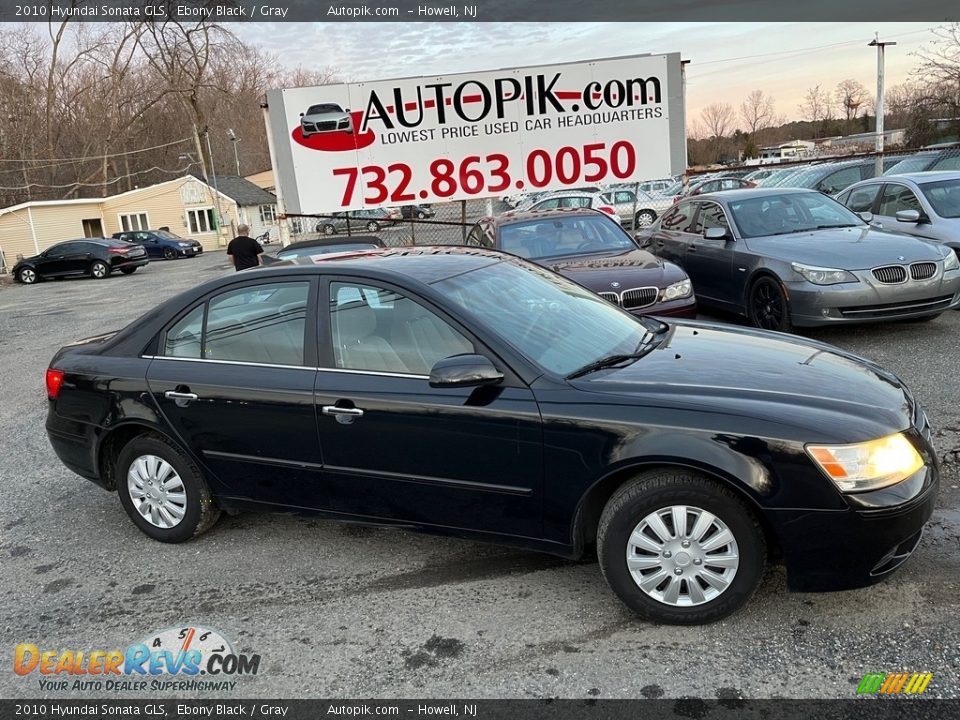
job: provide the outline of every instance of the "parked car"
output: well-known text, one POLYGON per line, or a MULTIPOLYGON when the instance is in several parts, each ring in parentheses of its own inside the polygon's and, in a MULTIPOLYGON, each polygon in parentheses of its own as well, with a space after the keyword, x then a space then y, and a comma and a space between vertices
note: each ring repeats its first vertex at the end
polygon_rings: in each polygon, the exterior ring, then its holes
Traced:
POLYGON ((691 197, 706 193, 727 190, 749 188, 756 187, 753 182, 736 177, 724 176, 705 180, 699 182, 691 183, 685 193, 674 198, 673 203, 678 202, 680 198, 691 197))
MULTIPOLYGON (((801 168, 770 186, 781 188, 803 188, 815 190, 828 195, 835 195, 854 183, 875 176, 876 164, 874 158, 860 160, 822 163, 801 168)), ((884 167, 889 167, 897 162, 896 158, 884 158, 884 167)))
POLYGON ((173 259, 180 257, 194 257, 203 253, 203 247, 198 241, 184 238, 165 230, 151 230, 149 231, 125 231, 112 234, 114 239, 140 245, 145 249, 149 257, 173 259))
POLYGON ((768 167, 755 170, 743 176, 743 179, 759 184, 760 181, 768 177, 774 173, 777 169, 768 167))
POLYGON ((400 210, 396 209, 373 208, 368 209, 334 213, 319 220, 316 226, 316 231, 325 235, 331 235, 347 231, 349 225, 350 231, 364 229, 370 232, 376 232, 383 228, 392 226, 398 221, 402 219, 400 210))
POLYGON ((813 190, 754 189, 705 195, 679 203, 654 225, 646 243, 656 255, 685 268, 701 303, 744 315, 758 328, 788 332, 794 327, 914 319, 932 319, 960 304, 960 261, 951 250, 928 242, 874 228, 835 200, 813 190))
POLYGON ((302 136, 306 138, 313 134, 342 131, 349 133, 354 132, 349 110, 345 110, 337 103, 321 103, 309 107, 306 112, 300 114, 300 124, 302 136))
POLYGON ((554 210, 560 208, 591 208, 603 213, 616 222, 621 223, 620 218, 615 208, 599 193, 579 191, 558 191, 544 196, 528 206, 524 207, 522 211, 533 211, 554 210))
POLYGON ((405 205, 400 207, 401 216, 405 219, 425 219, 435 217, 436 211, 428 204, 415 204, 413 205, 405 205))
POLYGON ((672 263, 660 261, 639 247, 636 241, 619 226, 609 222, 601 212, 587 208, 570 208, 542 211, 516 211, 482 219, 473 227, 465 241, 469 245, 504 251, 535 262, 580 283, 611 302, 633 313, 695 317, 696 301, 689 279, 681 269, 672 263))
POLYGON ((671 177, 662 179, 644 182, 639 183, 638 189, 646 194, 655 196, 660 194, 665 190, 673 185, 675 182, 671 177))
POLYGON ((646 227, 652 224, 662 212, 670 207, 671 201, 665 198, 655 198, 643 191, 630 189, 614 188, 600 195, 601 199, 608 205, 613 207, 621 222, 626 222, 632 227, 646 227))
POLYGON ((272 254, 264 254, 264 264, 301 257, 308 257, 336 253, 361 251, 386 247, 380 237, 369 235, 355 235, 345 238, 322 238, 292 243, 272 254))
POLYGON ((857 183, 838 195, 837 200, 852 210, 881 225, 886 229, 941 243, 960 253, 960 172, 939 171, 899 175, 887 175, 857 183))
MULTIPOLYGON (((167 543, 185 542, 213 527, 222 511, 254 510, 327 516, 343 521, 411 528, 581 558, 594 545, 606 581, 627 606, 653 621, 684 624, 713 622, 743 607, 760 583, 769 557, 782 558, 791 591, 835 590, 875 584, 897 569, 915 549, 937 500, 939 467, 925 413, 899 378, 871 362, 820 342, 710 323, 670 322, 633 317, 563 277, 515 257, 475 248, 398 248, 299 266, 281 265, 220 277, 174 297, 119 332, 75 343, 56 352, 46 373, 48 438, 67 468, 117 494, 132 523, 150 538, 167 543)), ((107 547, 129 543, 129 537, 97 519, 100 540, 107 547)))
POLYGON ((117 240, 104 238, 84 238, 58 243, 39 254, 19 261, 13 266, 11 273, 16 281, 25 284, 31 284, 43 279, 76 276, 90 276, 96 279, 106 278, 116 269, 125 274, 131 274, 149 262, 146 251, 141 246, 117 240))
POLYGON ((757 187, 774 187, 781 181, 799 170, 809 166, 810 165, 801 166, 779 167, 774 169, 766 176, 758 180, 752 180, 757 187))
POLYGON ((928 171, 960 170, 960 147, 955 147, 932 150, 926 150, 904 158, 891 158, 898 161, 885 170, 885 175, 900 175, 928 171))

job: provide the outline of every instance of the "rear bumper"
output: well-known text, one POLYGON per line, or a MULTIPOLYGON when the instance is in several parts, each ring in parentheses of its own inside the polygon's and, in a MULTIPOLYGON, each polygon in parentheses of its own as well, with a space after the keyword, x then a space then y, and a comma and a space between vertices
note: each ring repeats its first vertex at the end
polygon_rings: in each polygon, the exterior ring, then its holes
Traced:
POLYGON ((113 269, 131 268, 141 267, 147 265, 150 259, 145 256, 143 258, 127 259, 117 259, 112 266, 113 269))
POLYGON ((95 457, 96 439, 94 426, 64 419, 56 414, 51 404, 46 423, 46 431, 52 448, 57 456, 66 467, 77 474, 105 488, 106 486, 98 471, 95 457))

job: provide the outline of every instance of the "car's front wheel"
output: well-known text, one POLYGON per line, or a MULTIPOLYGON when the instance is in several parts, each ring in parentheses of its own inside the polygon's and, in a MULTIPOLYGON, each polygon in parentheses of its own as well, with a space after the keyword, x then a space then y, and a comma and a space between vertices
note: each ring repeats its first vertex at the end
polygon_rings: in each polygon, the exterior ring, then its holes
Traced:
POLYGON ((656 221, 657 215, 655 211, 648 209, 644 209, 639 211, 638 211, 635 218, 637 227, 648 227, 656 221))
POLYGON ((160 435, 150 434, 137 437, 128 443, 119 454, 116 464, 116 475, 118 491, 122 505, 136 526, 147 535, 158 541, 172 543, 183 542, 203 533, 215 523, 221 513, 213 501, 210 491, 200 472, 192 461, 168 439, 160 435))
POLYGON ((605 507, 598 526, 597 549, 602 571, 612 589, 631 609, 646 619, 669 624, 701 624, 719 620, 742 608, 759 584, 765 566, 766 548, 764 535, 754 515, 732 491, 695 473, 680 469, 662 469, 642 473, 616 491, 605 507))
POLYGON ((763 329, 788 333, 792 331, 789 303, 780 283, 774 277, 764 276, 754 282, 750 289, 747 304, 747 314, 750 321, 754 326, 763 329))
POLYGON ((177 252, 173 249, 168 247, 163 249, 163 257, 168 260, 174 260, 177 256, 177 252))
POLYGON ((318 229, 322 234, 327 235, 334 235, 336 232, 336 228, 331 224, 322 224, 318 229))
POLYGON ((24 284, 33 284, 38 280, 38 276, 36 272, 33 268, 26 267, 21 269, 17 273, 17 279, 24 284))
POLYGON ((90 272, 93 278, 98 279, 103 279, 109 276, 111 272, 111 267, 102 261, 98 260, 91 263, 90 272))
POLYGON ((379 223, 375 221, 369 221, 366 226, 366 229, 371 232, 379 231, 380 227, 379 223))

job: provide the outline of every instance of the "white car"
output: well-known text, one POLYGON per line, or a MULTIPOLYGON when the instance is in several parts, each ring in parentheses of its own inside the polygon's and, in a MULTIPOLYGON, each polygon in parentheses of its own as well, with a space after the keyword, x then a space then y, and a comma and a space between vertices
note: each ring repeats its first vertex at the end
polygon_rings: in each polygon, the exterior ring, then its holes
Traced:
POLYGON ((600 196, 607 204, 612 205, 621 221, 630 224, 636 228, 649 227, 666 210, 672 206, 672 199, 663 197, 655 197, 641 190, 619 188, 608 191, 600 196))
POLYGON ((353 132, 352 122, 348 110, 344 110, 340 105, 333 103, 324 103, 310 106, 306 112, 300 114, 301 133, 304 138, 314 134, 341 131, 349 133, 353 132))
POLYGON ((568 191, 557 191, 540 198, 530 205, 522 209, 528 211, 549 210, 561 208, 591 208, 603 212, 619 224, 621 220, 614 207, 599 193, 568 191))

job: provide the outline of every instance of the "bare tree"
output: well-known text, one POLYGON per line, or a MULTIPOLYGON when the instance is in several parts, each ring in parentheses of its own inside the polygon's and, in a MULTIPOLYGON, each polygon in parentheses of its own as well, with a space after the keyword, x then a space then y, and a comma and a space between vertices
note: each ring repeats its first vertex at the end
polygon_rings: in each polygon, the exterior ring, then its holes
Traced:
POLYGON ((829 93, 818 84, 807 91, 804 101, 798 108, 803 118, 815 125, 815 135, 819 137, 824 121, 832 118, 832 101, 829 93))
POLYGON ((915 75, 924 88, 919 100, 930 110, 952 117, 960 116, 960 23, 954 22, 947 26, 934 29, 933 33, 935 37, 930 46, 915 53, 921 62, 915 71, 915 75))
POLYGON ((837 104, 844 112, 845 119, 848 124, 857 117, 861 108, 864 107, 870 98, 869 94, 861 83, 854 79, 846 79, 838 84, 835 93, 837 104))
POLYGON ((773 98, 765 95, 762 90, 757 89, 752 91, 740 105, 740 118, 746 130, 750 134, 751 138, 759 132, 771 126, 775 116, 775 104, 773 98))

